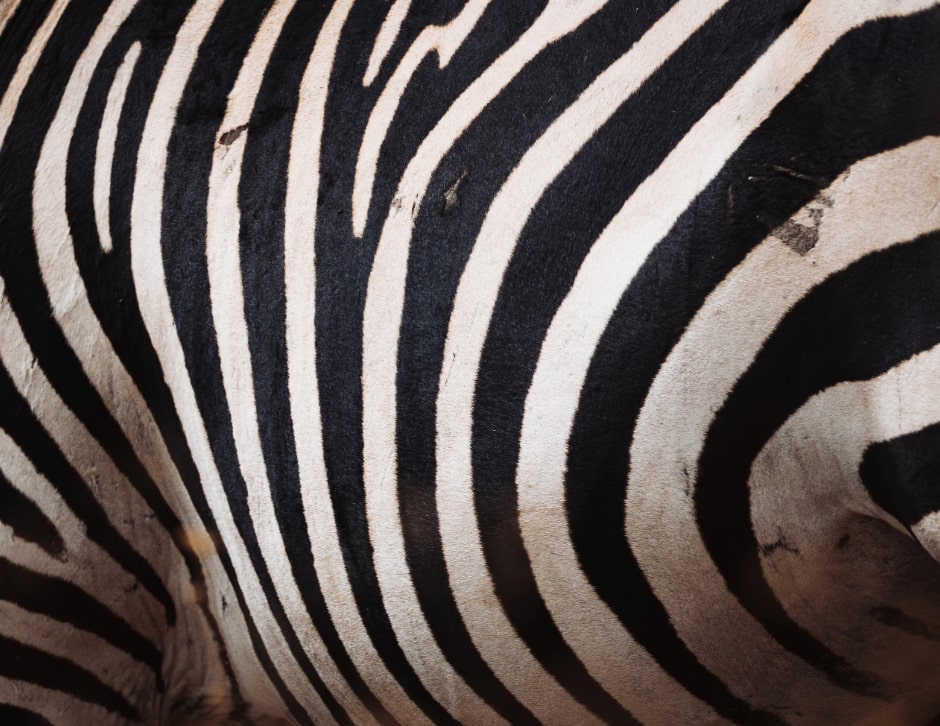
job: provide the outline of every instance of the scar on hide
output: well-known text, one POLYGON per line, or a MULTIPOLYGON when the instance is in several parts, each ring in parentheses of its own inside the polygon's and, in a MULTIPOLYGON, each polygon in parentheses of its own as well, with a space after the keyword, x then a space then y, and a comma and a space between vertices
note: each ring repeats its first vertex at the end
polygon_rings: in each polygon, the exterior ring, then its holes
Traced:
POLYGON ((248 124, 246 123, 238 126, 223 133, 219 138, 219 144, 223 146, 229 146, 241 136, 248 128, 248 124))
POLYGON ((465 168, 453 184, 444 192, 444 200, 441 213, 443 215, 449 214, 456 206, 458 202, 458 198, 457 194, 460 186, 469 173, 465 168))
POLYGON ((893 627, 913 635, 933 640, 940 641, 940 629, 905 613, 895 607, 887 606, 873 607, 869 612, 877 621, 886 626, 893 627))

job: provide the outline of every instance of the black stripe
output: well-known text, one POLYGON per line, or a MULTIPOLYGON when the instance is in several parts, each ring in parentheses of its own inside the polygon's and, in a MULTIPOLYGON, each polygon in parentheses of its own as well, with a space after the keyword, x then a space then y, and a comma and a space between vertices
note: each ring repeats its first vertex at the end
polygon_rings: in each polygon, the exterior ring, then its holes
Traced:
POLYGON ((140 712, 125 697, 102 682, 93 674, 69 660, 49 654, 0 634, 0 675, 15 680, 24 681, 71 695, 80 700, 97 705, 130 721, 141 722, 140 712))
POLYGON ((330 5, 301 3, 293 10, 273 52, 250 119, 239 190, 241 267, 258 425, 275 512, 293 574, 307 610, 339 672, 368 710, 383 724, 396 723, 394 718, 374 695, 357 670, 337 632, 324 599, 311 550, 300 485, 288 386, 284 268, 284 209, 290 146, 285 140, 290 139, 297 101, 297 90, 330 5))
POLYGON ((635 423, 650 385, 661 364, 711 290, 776 226, 790 217, 854 161, 940 130, 940 120, 935 109, 939 65, 934 43, 940 28, 940 12, 935 10, 910 19, 880 21, 847 35, 828 52, 818 66, 746 141, 651 254, 619 304, 597 348, 584 385, 569 445, 566 497, 572 536, 580 562, 593 586, 638 641, 684 687, 736 721, 726 687, 705 670, 678 637, 664 609, 643 574, 624 536, 625 486, 629 476, 629 447, 635 423), (803 174, 809 181, 785 172, 786 168, 803 174))
POLYGON ((349 723, 349 717, 323 681, 291 625, 262 556, 249 508, 247 487, 238 464, 231 419, 223 387, 218 347, 213 321, 205 254, 206 212, 208 182, 216 136, 230 90, 255 33, 245 31, 259 27, 268 3, 247 9, 230 4, 223 5, 206 36, 181 99, 168 150, 163 206, 162 237, 164 268, 173 315, 198 406, 232 514, 271 611, 298 665, 332 715, 339 723, 349 723))
POLYGON ((158 691, 163 692, 161 669, 162 657, 156 646, 142 635, 117 614, 80 588, 65 580, 31 571, 0 556, 0 599, 11 602, 30 612, 39 613, 97 635, 146 666, 154 673, 158 691))
POLYGON ((0 703, 0 723, 9 724, 19 726, 53 726, 50 722, 41 715, 23 708, 4 703, 0 703))
MULTIPOLYGON (((89 100, 80 115, 75 136, 93 140, 83 145, 71 144, 68 169, 68 208, 75 244, 75 252, 91 305, 111 344, 148 404, 175 465, 206 531, 213 537, 224 570, 232 586, 254 650, 264 670, 296 721, 307 724, 309 718, 276 670, 251 616, 231 559, 222 542, 157 357, 138 308, 131 270, 129 219, 136 172, 136 160, 149 105, 178 28, 189 9, 188 3, 139 3, 105 52, 89 89, 89 100), (132 77, 120 123, 112 172, 111 227, 114 249, 108 255, 102 254, 92 213, 91 193, 94 146, 106 95, 114 74, 131 44, 139 39, 143 46, 132 77)), ((183 552, 200 608, 211 631, 232 691, 232 721, 242 722, 245 706, 218 624, 205 599, 204 575, 198 559, 192 558, 187 548, 183 552)))
POLYGON ((5 94, 20 62, 35 34, 45 19, 55 0, 28 0, 20 3, 0 35, 0 42, 3 48, 3 52, 0 56, 0 98, 5 94))
MULTIPOLYGON (((625 51, 666 9, 661 3, 641 7, 614 2, 586 22, 581 28, 548 47, 511 82, 460 138, 434 175, 416 224, 410 256, 398 360, 398 490, 409 565, 425 617, 447 657, 475 689, 508 720, 519 722, 519 705, 478 654, 463 623, 448 586, 435 501, 435 406, 447 327, 459 278, 491 201, 524 152, 598 74, 625 51), (459 180, 455 203, 445 204, 445 192, 459 180)), ((505 47, 528 27, 541 7, 529 6, 525 15, 494 3, 481 20, 481 27, 457 53, 445 75, 444 84, 457 85, 445 77, 473 80, 504 47, 487 45, 500 39, 505 47)), ((555 651, 541 660, 571 690, 582 687, 581 696, 611 721, 630 719, 629 715, 588 677, 571 653, 566 661, 556 635, 554 647, 543 638, 533 649, 536 655, 546 655, 546 646, 555 651)), ((410 114, 426 113, 425 95, 406 104, 410 114)), ((489 449, 485 457, 503 455, 501 450, 489 449)), ((484 396, 477 396, 478 406, 488 401, 484 396)))
POLYGON ((62 559, 65 554, 65 545, 57 528, 35 503, 10 483, 4 475, 0 472, 0 520, 12 528, 14 536, 37 545, 53 558, 62 559))
MULTIPOLYGON (((538 594, 517 522, 505 514, 516 510, 515 472, 524 402, 547 328, 568 290, 588 249, 639 183, 651 173, 691 127, 747 69, 802 8, 803 0, 784 4, 766 5, 733 1, 713 17, 680 48, 601 129, 546 192, 527 223, 510 264, 494 314, 477 381, 474 440, 476 501, 484 545, 497 589, 516 627, 534 652, 546 663, 558 657, 562 641, 538 594), (702 57, 715 58, 712 64, 702 65, 702 57), (740 44, 741 36, 754 40, 740 44)), ((681 666, 691 670, 703 687, 692 692, 700 698, 704 692, 719 713, 740 722, 773 718, 750 708, 705 671, 677 639, 666 622, 661 645, 673 647, 681 666)), ((597 501, 587 504, 592 513, 581 521, 594 528, 599 507, 597 501)), ((620 360, 614 376, 630 375, 628 358, 620 360)), ((629 588, 631 613, 636 611, 635 590, 629 588)), ((624 587, 624 572, 619 572, 619 587, 624 587)), ((596 553, 603 563, 608 554, 596 553)))
POLYGON ((168 620, 171 624, 175 617, 175 605, 166 587, 149 562, 136 551, 112 525, 93 492, 69 463, 35 417, 27 402, 17 392, 6 370, 0 366, 0 426, 17 444, 39 473, 47 479, 60 495, 65 503, 86 526, 86 533, 89 538, 108 552, 121 567, 138 579, 143 586, 163 607, 168 620))
POLYGON ((916 432, 887 441, 871 445, 865 452, 859 470, 860 476, 874 502, 909 528, 921 521, 924 517, 940 509, 940 424, 934 424, 916 432))
MULTIPOLYGON (((4 223, 6 244, 0 245, 0 271, 5 283, 5 291, 34 355, 53 387, 99 442, 124 441, 122 433, 108 413, 103 401, 84 375, 79 361, 56 323, 42 280, 32 234, 32 181, 41 146, 77 56, 96 27, 95 5, 86 3, 78 11, 73 4, 67 9, 27 86, 2 149, 1 156, 3 187, 0 197, 0 218, 4 223), (30 103, 31 98, 42 98, 44 103, 30 103)), ((6 409, 0 413, 3 426, 28 454, 36 467, 57 487, 79 516, 89 516, 89 536, 102 538, 112 543, 114 556, 123 566, 136 574, 144 585, 164 607, 168 623, 175 621, 175 606, 167 590, 149 564, 135 552, 113 529, 79 475, 74 471, 29 412, 18 420, 6 409), (35 435, 24 435, 27 429, 36 431, 35 435)), ((12 383, 4 370, 2 386, 8 387, 12 408, 30 409, 14 390, 12 383)))
POLYGON ((940 271, 940 234, 935 233, 910 243, 894 246, 865 258, 826 280, 793 307, 731 392, 708 433, 700 461, 695 495, 696 513, 704 543, 734 596, 783 646, 826 674, 836 686, 874 697, 885 692, 884 685, 835 654, 792 619, 784 609, 763 574, 758 543, 751 525, 748 481, 751 464, 772 435, 807 398, 841 381, 867 380, 940 341, 940 299, 935 295, 937 275, 940 271))

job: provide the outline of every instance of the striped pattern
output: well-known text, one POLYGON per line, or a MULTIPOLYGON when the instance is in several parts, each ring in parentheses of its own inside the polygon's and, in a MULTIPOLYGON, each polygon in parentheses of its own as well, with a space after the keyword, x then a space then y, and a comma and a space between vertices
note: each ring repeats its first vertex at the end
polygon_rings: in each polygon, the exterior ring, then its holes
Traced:
POLYGON ((223 2, 0 0, 0 721, 37 724, 208 723, 923 723, 940 713, 940 492, 937 487, 940 360, 940 7, 929 0, 678 0, 674 2, 448 0, 223 2))

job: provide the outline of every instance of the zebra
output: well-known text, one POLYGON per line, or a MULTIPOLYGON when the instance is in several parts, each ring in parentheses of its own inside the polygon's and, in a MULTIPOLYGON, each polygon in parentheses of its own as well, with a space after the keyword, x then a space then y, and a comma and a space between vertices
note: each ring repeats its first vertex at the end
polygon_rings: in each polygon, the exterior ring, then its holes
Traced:
POLYGON ((940 716, 940 489, 936 489, 940 361, 940 5, 930 0, 486 0, 446 1, 0 0, 0 722, 18 724, 228 723, 483 724, 925 723, 940 716))

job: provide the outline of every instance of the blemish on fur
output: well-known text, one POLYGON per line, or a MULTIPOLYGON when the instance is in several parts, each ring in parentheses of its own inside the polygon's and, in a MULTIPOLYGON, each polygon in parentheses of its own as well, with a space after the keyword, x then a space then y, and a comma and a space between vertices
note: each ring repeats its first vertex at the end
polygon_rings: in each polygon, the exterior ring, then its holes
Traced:
POLYGON ((762 555, 766 557, 771 555, 779 550, 800 556, 800 550, 788 542, 784 534, 778 529, 778 536, 776 540, 767 544, 761 544, 759 548, 762 555))
POLYGON ((819 240, 819 232, 827 209, 831 209, 834 203, 831 198, 821 192, 802 210, 796 215, 782 224, 774 230, 773 235, 779 239, 800 256, 804 256, 814 248, 819 240))
POLYGON ((870 614, 881 624, 898 629, 913 635, 933 640, 940 641, 940 629, 905 613, 897 608, 889 606, 880 606, 870 609, 870 614))
POLYGON ((803 225, 792 220, 787 220, 774 232, 776 236, 799 255, 803 256, 813 249, 818 241, 818 228, 803 225))
POLYGON ((443 197, 444 199, 441 212, 442 215, 447 215, 458 205, 458 191, 460 186, 467 176, 469 172, 465 169, 444 193, 443 197))
POLYGON ((850 540, 850 534, 844 534, 836 543, 836 549, 843 550, 850 540))
POLYGON ((229 146, 241 136, 248 128, 248 124, 246 123, 229 130, 220 135, 218 143, 222 146, 229 146))
POLYGON ((822 186, 825 182, 822 178, 816 177, 810 175, 788 167, 776 164, 771 164, 770 168, 789 177, 812 184, 818 188, 822 186))

